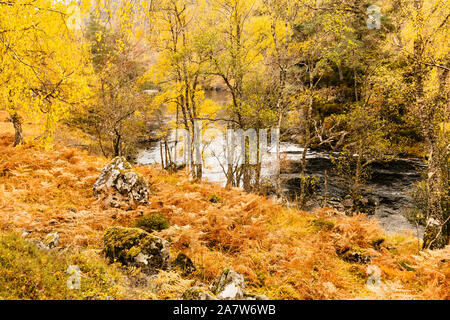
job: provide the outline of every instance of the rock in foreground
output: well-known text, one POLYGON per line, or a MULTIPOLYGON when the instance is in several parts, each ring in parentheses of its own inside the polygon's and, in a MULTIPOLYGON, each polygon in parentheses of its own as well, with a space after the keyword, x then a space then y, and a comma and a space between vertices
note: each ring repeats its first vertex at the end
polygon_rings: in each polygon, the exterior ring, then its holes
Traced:
POLYGON ((93 194, 97 199, 101 199, 112 207, 121 207, 120 202, 123 201, 131 201, 137 204, 145 204, 148 202, 149 194, 149 187, 143 176, 133 171, 132 167, 124 157, 117 157, 101 171, 101 173, 93 187, 93 194))
POLYGON ((104 236, 104 251, 107 258, 112 262, 118 261, 124 265, 135 266, 141 268, 141 271, 147 274, 153 274, 160 270, 170 270, 169 243, 165 240, 150 234, 141 229, 136 228, 114 227, 107 230, 104 236))
POLYGON ((198 287, 193 287, 186 291, 181 298, 184 300, 269 300, 267 296, 248 293, 245 292, 245 283, 243 275, 236 272, 232 269, 226 268, 222 273, 220 277, 213 282, 210 287, 211 292, 198 287))
POLYGON ((219 279, 214 282, 211 287, 211 291, 215 294, 218 299, 223 300, 239 300, 244 298, 245 284, 243 276, 232 269, 225 269, 221 275, 219 279))

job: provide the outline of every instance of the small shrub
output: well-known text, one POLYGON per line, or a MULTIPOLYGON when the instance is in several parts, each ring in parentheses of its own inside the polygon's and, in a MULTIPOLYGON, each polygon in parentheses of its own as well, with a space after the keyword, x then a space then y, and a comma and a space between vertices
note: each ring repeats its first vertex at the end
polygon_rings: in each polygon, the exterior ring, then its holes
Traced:
POLYGON ((136 224, 136 227, 140 228, 150 233, 154 231, 160 231, 169 228, 169 224, 165 218, 160 214, 151 214, 153 215, 145 216, 143 217, 138 220, 136 224))

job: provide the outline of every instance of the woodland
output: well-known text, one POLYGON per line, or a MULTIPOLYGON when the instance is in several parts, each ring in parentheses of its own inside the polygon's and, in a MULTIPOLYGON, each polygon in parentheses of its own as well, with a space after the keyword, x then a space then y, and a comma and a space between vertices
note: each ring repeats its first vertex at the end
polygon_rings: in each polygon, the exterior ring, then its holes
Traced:
POLYGON ((244 275, 247 291, 273 299, 449 299, 450 285, 450 2, 443 0, 84 0, 0 0, 0 299, 186 299, 186 292, 213 282, 226 267, 244 275), (407 219, 423 233, 387 233, 370 215, 366 193, 368 183, 376 177, 376 166, 387 166, 412 159, 421 163, 420 178, 408 191, 412 202, 407 219), (119 261, 108 261, 108 227, 146 228, 148 215, 158 220, 148 233, 170 242, 170 256, 183 255, 196 267, 189 274, 166 269, 148 278, 140 269, 119 261), (250 141, 245 139, 241 161, 220 164, 224 179, 222 187, 207 180, 206 152, 199 150, 200 163, 184 155, 195 152, 196 122, 201 121, 203 131, 267 131, 281 140, 275 147, 271 178, 264 177, 264 156, 258 140, 256 164, 251 161, 250 141), (113 159, 127 159, 119 175, 126 175, 131 166, 148 183, 148 201, 114 205, 95 199, 99 173, 113 159), (344 196, 339 202, 350 204, 343 213, 318 194, 318 185, 328 190, 328 173, 323 180, 311 175, 310 152, 326 153, 344 196), (290 164, 280 148, 285 142, 299 147, 295 198, 287 197, 283 176, 290 164), (79 265, 83 274, 81 291, 67 289, 67 265, 79 265), (381 272, 382 285, 375 290, 366 289, 367 265, 376 265, 381 272), (34 243, 57 231, 60 250, 41 250, 34 243), (138 157, 153 144, 161 161, 153 165, 140 165, 138 157), (188 147, 179 154, 177 144, 182 132, 188 147))

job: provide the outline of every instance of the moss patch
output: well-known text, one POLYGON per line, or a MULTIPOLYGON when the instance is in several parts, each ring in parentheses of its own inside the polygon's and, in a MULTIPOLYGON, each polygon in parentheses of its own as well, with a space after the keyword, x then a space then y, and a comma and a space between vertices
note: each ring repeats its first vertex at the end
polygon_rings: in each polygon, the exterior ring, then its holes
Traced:
POLYGON ((137 222, 135 227, 140 228, 150 233, 154 231, 160 231, 169 228, 169 224, 165 218, 165 217, 160 214, 152 214, 152 215, 141 217, 137 222))

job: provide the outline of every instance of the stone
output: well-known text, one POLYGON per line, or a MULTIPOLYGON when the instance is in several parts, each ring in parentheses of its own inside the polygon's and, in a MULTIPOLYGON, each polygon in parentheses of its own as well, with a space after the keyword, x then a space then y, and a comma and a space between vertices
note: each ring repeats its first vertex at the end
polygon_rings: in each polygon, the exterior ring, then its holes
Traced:
POLYGON ((38 240, 32 240, 31 243, 35 244, 38 249, 41 250, 48 251, 50 250, 42 241, 38 240))
POLYGON ((222 273, 219 278, 214 281, 209 288, 211 292, 210 292, 199 287, 193 287, 183 293, 182 299, 185 300, 269 300, 268 296, 257 294, 245 293, 245 284, 243 275, 236 272, 232 269, 227 268, 222 273))
POLYGON ((45 238, 43 242, 47 248, 51 249, 55 248, 59 246, 59 236, 57 232, 49 234, 45 237, 45 238))
POLYGON ((21 234, 21 237, 26 238, 29 234, 30 236, 31 232, 26 230, 21 234))
POLYGON ((340 255, 343 260, 347 262, 353 263, 357 263, 366 264, 371 262, 371 257, 367 255, 366 256, 363 252, 355 251, 348 251, 340 255))
POLYGON ((244 296, 244 300, 270 300, 266 295, 262 295, 256 294, 245 293, 244 296))
POLYGON ((243 276, 232 269, 225 269, 222 273, 219 279, 214 282, 211 286, 211 292, 220 300, 240 300, 244 298, 245 284, 243 276))
POLYGON ((191 259, 184 254, 180 253, 177 257, 172 263, 172 267, 180 269, 183 273, 184 277, 196 271, 196 269, 191 259))
POLYGON ((159 270, 169 270, 170 266, 169 243, 165 240, 138 228, 114 227, 109 229, 105 232, 104 239, 104 252, 107 258, 112 262, 119 262, 125 265, 139 267, 144 274, 154 274, 159 270))
POLYGON ((149 187, 143 176, 133 171, 132 167, 124 157, 117 157, 101 171, 101 172, 93 187, 93 194, 97 199, 101 199, 106 202, 112 207, 119 208, 121 207, 121 201, 131 201, 137 204, 147 204, 150 192, 149 191, 149 187))
POLYGON ((183 300, 218 300, 214 295, 207 291, 198 287, 193 287, 184 292, 181 298, 183 300))

